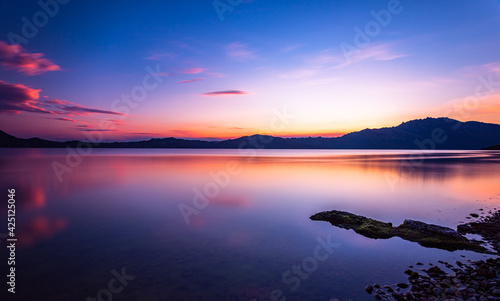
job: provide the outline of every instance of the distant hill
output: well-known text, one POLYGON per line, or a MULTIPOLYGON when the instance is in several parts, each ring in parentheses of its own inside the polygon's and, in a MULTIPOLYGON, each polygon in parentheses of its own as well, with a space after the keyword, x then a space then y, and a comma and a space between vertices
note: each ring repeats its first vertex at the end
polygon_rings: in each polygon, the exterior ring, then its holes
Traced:
POLYGON ((493 146, 485 148, 483 149, 485 150, 500 150, 500 145, 495 145, 497 146, 493 146))
MULTIPOLYGON (((132 142, 121 142, 103 143, 93 146, 100 148, 193 148, 246 149, 250 148, 263 149, 433 149, 446 150, 461 149, 465 150, 494 149, 499 149, 499 146, 489 147, 500 142, 500 125, 472 121, 467 123, 447 118, 427 118, 405 122, 397 126, 377 129, 367 129, 347 134, 341 137, 333 138, 284 138, 265 135, 254 135, 220 141, 191 140, 174 138, 163 138, 132 142)), ((80 141, 56 142, 36 138, 20 139, 0 131, 0 147, 39 148, 57 148, 69 146, 76 147, 80 141)))

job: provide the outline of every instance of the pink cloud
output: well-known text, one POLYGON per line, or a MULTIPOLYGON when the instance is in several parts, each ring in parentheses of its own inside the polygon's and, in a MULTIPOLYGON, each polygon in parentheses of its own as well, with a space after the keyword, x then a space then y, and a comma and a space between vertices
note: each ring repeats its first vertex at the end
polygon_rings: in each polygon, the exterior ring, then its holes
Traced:
POLYGON ((38 103, 39 93, 42 91, 38 89, 33 89, 21 84, 13 84, 5 82, 0 80, 0 113, 15 113, 17 114, 23 111, 45 113, 52 113, 42 108, 38 107, 38 103))
POLYGON ((45 58, 43 58, 43 53, 27 53, 21 46, 17 45, 10 45, 0 40, 0 64, 4 66, 8 69, 12 69, 30 76, 41 74, 50 71, 54 71, 61 70, 60 66, 57 65, 45 58))
POLYGON ((71 113, 77 115, 88 115, 94 113, 99 114, 120 115, 125 115, 125 114, 113 111, 97 109, 87 107, 79 105, 73 104, 75 105, 65 105, 58 107, 62 110, 68 113, 71 113))
POLYGON ((64 100, 40 98, 39 94, 42 90, 38 89, 33 89, 21 84, 12 84, 0 80, 0 113, 13 113, 18 114, 22 112, 42 113, 47 114, 71 116, 76 115, 106 114, 111 115, 125 115, 125 114, 113 111, 97 109, 83 106, 64 100))
POLYGON ((179 83, 190 83, 204 80, 204 78, 196 78, 194 79, 187 80, 176 82, 179 83))
POLYGON ((77 122, 76 120, 68 118, 64 118, 60 117, 61 118, 55 118, 55 120, 68 121, 73 122, 77 122))
POLYGON ((215 72, 211 72, 207 73, 207 74, 213 77, 226 77, 226 75, 221 73, 215 72))
POLYGON ((209 92, 201 94, 201 95, 206 96, 222 96, 239 95, 247 95, 251 93, 249 93, 244 91, 234 90, 227 90, 225 91, 219 91, 209 92))
MULTIPOLYGON (((59 105, 70 104, 71 102, 65 100, 53 99, 47 99, 49 100, 45 100, 44 103, 51 104, 59 105)), ((44 98, 48 98, 48 96, 44 96, 44 98)))
POLYGON ((236 42, 229 44, 226 48, 226 52, 227 56, 233 59, 243 61, 253 59, 257 58, 256 57, 254 53, 254 52, 247 49, 247 45, 237 42, 236 42))
POLYGON ((80 131, 89 132, 115 132, 118 130, 114 129, 99 129, 85 128, 81 128, 80 131))
POLYGON ((182 72, 182 73, 189 74, 198 74, 203 72, 207 69, 201 68, 189 68, 191 69, 187 69, 183 71, 182 72))

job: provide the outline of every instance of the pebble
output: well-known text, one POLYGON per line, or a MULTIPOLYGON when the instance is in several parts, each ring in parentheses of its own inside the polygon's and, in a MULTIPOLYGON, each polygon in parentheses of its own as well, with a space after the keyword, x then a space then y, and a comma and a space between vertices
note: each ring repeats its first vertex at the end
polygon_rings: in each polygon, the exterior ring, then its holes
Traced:
POLYGON ((397 300, 404 300, 405 298, 404 294, 403 294, 400 292, 394 292, 392 296, 397 300))
POLYGON ((464 262, 457 262, 459 268, 453 267, 455 274, 448 274, 435 265, 427 269, 422 269, 423 275, 411 270, 405 271, 411 284, 399 283, 393 286, 405 291, 395 291, 389 286, 384 286, 376 291, 377 300, 454 300, 458 301, 461 300, 492 301, 496 300, 500 301, 500 268, 500 258, 475 261, 466 260, 464 262))
MULTIPOLYGON (((418 269, 423 272, 420 274, 410 269, 405 270, 410 284, 400 283, 392 286, 396 288, 396 292, 389 286, 385 286, 383 291, 379 285, 368 286, 364 289, 370 294, 377 288, 376 294, 373 296, 378 300, 424 300, 428 301, 435 300, 449 300, 462 301, 466 300, 485 301, 500 301, 500 257, 474 261, 466 259, 462 261, 455 261, 456 266, 444 261, 439 260, 438 262, 443 265, 452 270, 455 274, 448 274, 437 266, 429 263, 430 268, 426 268, 418 269)), ((480 222, 487 226, 482 229, 488 229, 480 233, 485 241, 491 243, 497 253, 500 253, 500 233, 499 229, 500 221, 500 211, 497 211, 489 217, 483 218, 480 222)), ((477 218, 479 215, 471 212, 470 216, 477 218)), ((418 262, 414 265, 422 266, 422 262, 418 262)), ((459 255, 464 258, 464 255, 459 255)))

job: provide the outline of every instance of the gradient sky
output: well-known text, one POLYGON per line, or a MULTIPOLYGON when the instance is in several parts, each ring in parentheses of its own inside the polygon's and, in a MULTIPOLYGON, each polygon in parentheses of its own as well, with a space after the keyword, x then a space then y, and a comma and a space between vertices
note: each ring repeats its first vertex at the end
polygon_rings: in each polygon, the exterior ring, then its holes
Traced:
MULTIPOLYGON (((219 9, 228 8, 229 2, 238 4, 225 11, 217 11, 212 0, 160 1, 145 0, 116 2, 60 0, 63 4, 49 5, 50 17, 36 1, 3 1, 0 6, 0 129, 15 136, 26 138, 35 136, 50 139, 84 139, 86 133, 102 132, 106 140, 134 140, 152 137, 227 138, 259 133, 281 136, 335 136, 360 129, 395 125, 414 118, 446 116, 463 121, 474 120, 500 124, 500 0, 358 0, 309 0, 273 0, 219 1, 219 9), (277 112, 285 112, 294 116, 272 128, 277 112), (147 91, 143 100, 137 102, 132 96, 127 104, 122 96, 147 91), (382 11, 380 21, 373 15, 382 11), (102 126, 108 119, 112 125, 102 126)), ((42 0, 42 3, 59 3, 54 0, 42 0)))

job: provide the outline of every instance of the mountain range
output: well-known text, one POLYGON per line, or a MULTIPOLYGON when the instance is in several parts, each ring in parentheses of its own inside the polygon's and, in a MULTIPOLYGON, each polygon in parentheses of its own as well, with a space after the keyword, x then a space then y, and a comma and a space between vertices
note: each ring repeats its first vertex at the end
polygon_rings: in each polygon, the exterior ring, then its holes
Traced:
MULTIPOLYGON (((408 121, 397 126, 375 129, 368 129, 350 133, 340 137, 330 138, 317 137, 313 138, 286 138, 264 135, 243 136, 239 138, 220 141, 193 140, 174 138, 156 138, 148 140, 132 142, 110 142, 93 144, 93 147, 102 148, 193 148, 244 149, 252 148, 259 149, 431 149, 445 150, 460 149, 464 150, 491 149, 500 149, 500 125, 473 121, 463 122, 443 117, 441 118, 427 118, 408 121)), ((35 148, 47 148, 78 147, 80 141, 55 142, 38 138, 21 139, 0 131, 0 147, 35 148)))

